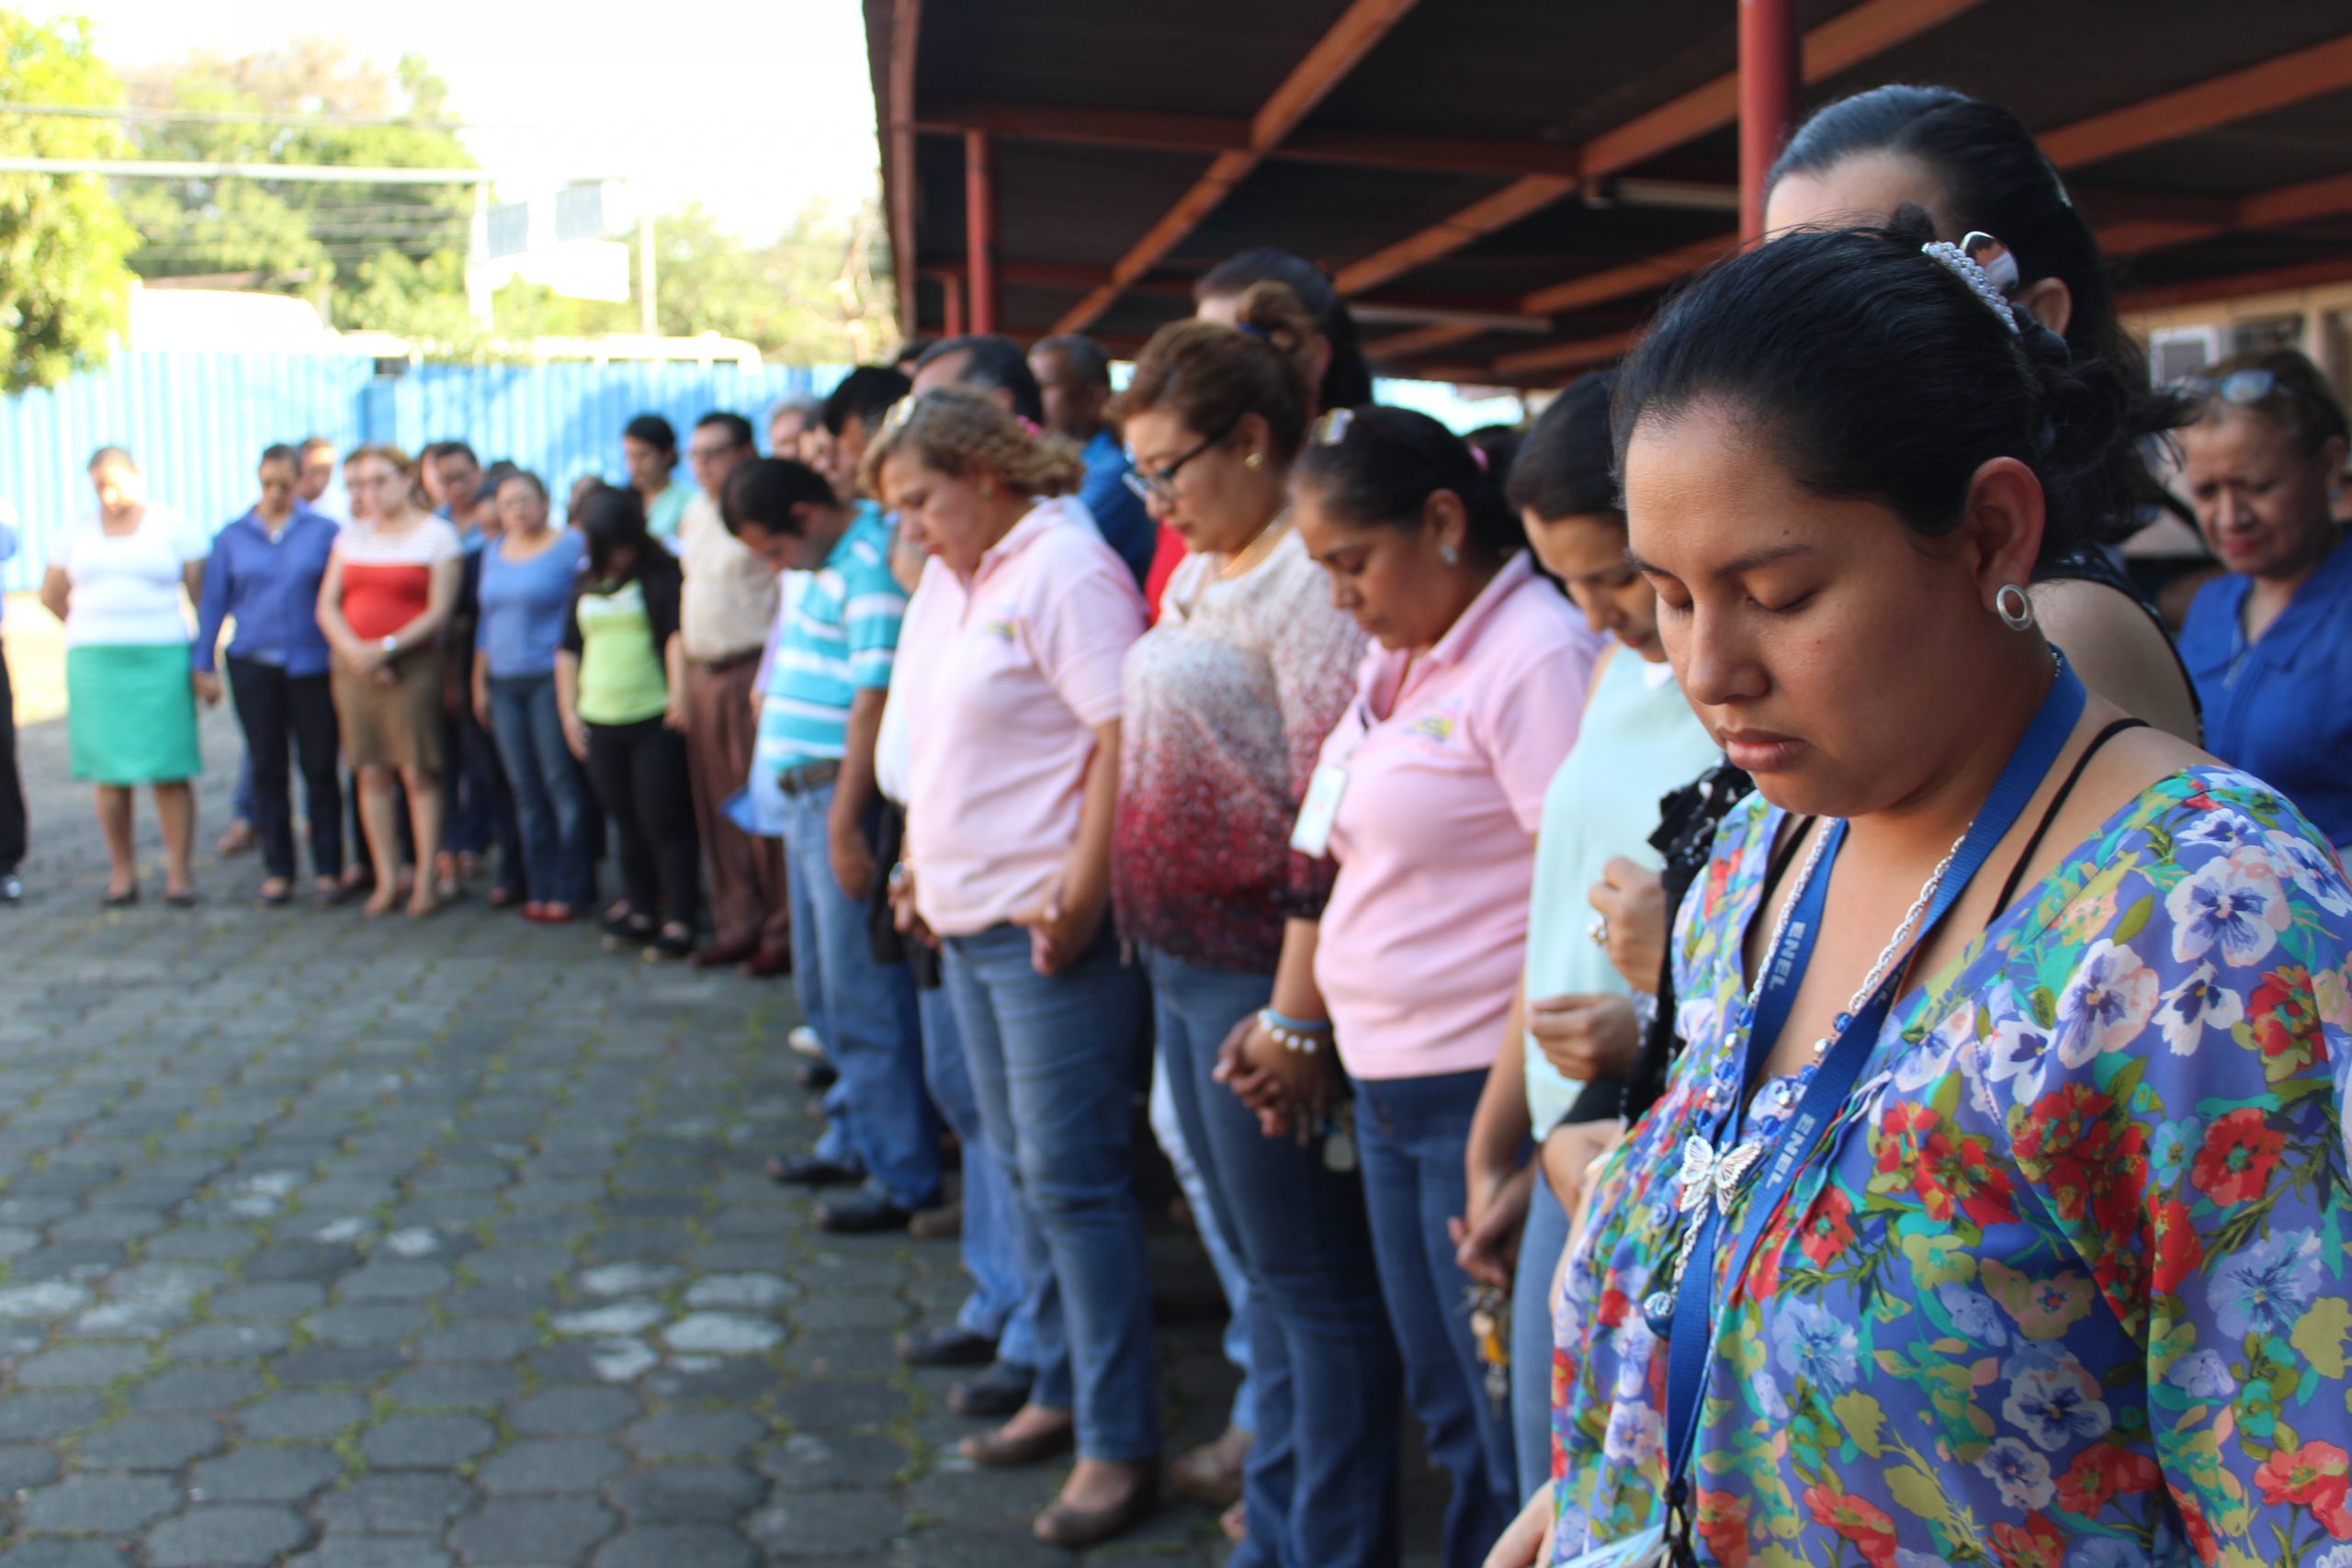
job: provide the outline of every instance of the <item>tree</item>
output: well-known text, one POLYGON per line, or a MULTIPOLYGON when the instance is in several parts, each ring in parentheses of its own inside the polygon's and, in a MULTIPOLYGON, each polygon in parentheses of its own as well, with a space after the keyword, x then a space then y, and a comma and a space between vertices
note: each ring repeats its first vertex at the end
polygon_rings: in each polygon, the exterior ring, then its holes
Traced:
MULTIPOLYGON (((417 277, 442 278, 451 268, 435 258, 454 257, 462 310, 462 264, 472 205, 472 192, 462 185, 359 185, 209 178, 185 181, 126 181, 120 197, 144 240, 132 263, 148 278, 234 276, 243 286, 303 292, 325 306, 337 325, 397 331, 411 312, 402 305, 417 277), (392 257, 409 264, 406 274, 390 266, 392 257)), ((447 127, 447 89, 419 56, 407 56, 390 72, 335 42, 299 39, 278 51, 234 58, 207 51, 131 77, 131 98, 141 107, 188 117, 150 120, 136 133, 141 156, 200 162, 470 169, 475 161, 447 127)))
MULTIPOLYGON (((136 239, 102 182, 88 175, 0 175, 0 392, 56 384, 75 369, 102 360, 111 339, 124 325, 130 276, 124 258, 136 239)), ((107 158, 126 155, 119 133, 107 119, 7 114, 6 103, 111 107, 121 102, 121 85, 93 51, 85 24, 74 19, 40 26, 13 12, 0 11, 0 154, 60 158, 107 158)))

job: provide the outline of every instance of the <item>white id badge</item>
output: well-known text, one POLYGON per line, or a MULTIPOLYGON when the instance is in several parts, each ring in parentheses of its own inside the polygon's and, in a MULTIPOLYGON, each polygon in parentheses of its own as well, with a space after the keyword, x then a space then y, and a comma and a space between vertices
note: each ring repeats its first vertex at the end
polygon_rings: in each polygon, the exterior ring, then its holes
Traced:
POLYGON ((1663 1526, 1653 1526, 1637 1534, 1563 1561, 1558 1568, 1666 1568, 1672 1555, 1665 1542, 1663 1526))
POLYGON ((1321 858, 1328 852, 1329 839, 1339 807, 1350 778, 1346 767, 1329 763, 1317 767, 1302 804, 1289 844, 1294 851, 1313 858, 1321 858))

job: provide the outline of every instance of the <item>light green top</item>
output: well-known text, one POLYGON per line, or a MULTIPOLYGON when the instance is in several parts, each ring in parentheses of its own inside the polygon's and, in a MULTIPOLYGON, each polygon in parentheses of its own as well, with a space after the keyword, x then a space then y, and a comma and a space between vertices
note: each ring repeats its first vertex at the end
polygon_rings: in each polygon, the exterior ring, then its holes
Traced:
POLYGON ((653 645, 650 623, 640 582, 634 579, 610 592, 584 592, 577 599, 576 615, 582 645, 575 707, 582 721, 605 726, 629 725, 662 716, 667 705, 667 682, 662 661, 653 645))
POLYGON ((675 539, 684 511, 697 491, 695 485, 674 481, 654 497, 647 510, 648 530, 656 538, 675 539))
MULTIPOLYGON (((1655 869, 1662 861, 1646 840, 1658 824, 1660 800, 1720 760, 1720 752, 1686 703, 1667 664, 1649 664, 1623 646, 1616 645, 1594 685, 1575 743, 1545 790, 1537 843, 1524 967, 1525 996, 1531 1002, 1565 995, 1628 994, 1628 988, 1589 933, 1594 915, 1587 895, 1611 858, 1620 856, 1655 869)), ((1527 1101, 1534 1134, 1540 1141, 1569 1113, 1585 1086, 1562 1077, 1530 1035, 1523 1035, 1527 1101)))

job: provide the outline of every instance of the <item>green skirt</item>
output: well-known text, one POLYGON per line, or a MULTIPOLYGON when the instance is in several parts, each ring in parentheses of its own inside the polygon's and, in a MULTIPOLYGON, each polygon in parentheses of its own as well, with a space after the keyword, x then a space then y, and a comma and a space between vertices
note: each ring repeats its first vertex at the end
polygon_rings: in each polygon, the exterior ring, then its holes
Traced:
POLYGON ((73 778, 110 786, 191 780, 202 772, 187 644, 71 646, 66 654, 67 723, 73 778))

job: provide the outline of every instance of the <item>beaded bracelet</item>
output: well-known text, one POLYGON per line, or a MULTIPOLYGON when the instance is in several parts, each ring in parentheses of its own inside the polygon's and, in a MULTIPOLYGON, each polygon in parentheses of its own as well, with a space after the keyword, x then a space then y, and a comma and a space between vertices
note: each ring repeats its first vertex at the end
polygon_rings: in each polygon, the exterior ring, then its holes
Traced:
POLYGON ((1260 1023, 1276 1042, 1287 1051, 1312 1055, 1319 1049, 1321 1043, 1331 1036, 1332 1028, 1329 1021, 1312 1021, 1291 1019, 1268 1007, 1261 1010, 1258 1016, 1260 1023))

